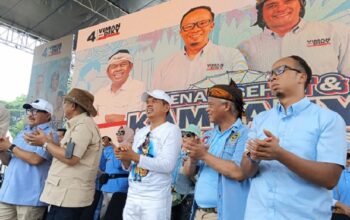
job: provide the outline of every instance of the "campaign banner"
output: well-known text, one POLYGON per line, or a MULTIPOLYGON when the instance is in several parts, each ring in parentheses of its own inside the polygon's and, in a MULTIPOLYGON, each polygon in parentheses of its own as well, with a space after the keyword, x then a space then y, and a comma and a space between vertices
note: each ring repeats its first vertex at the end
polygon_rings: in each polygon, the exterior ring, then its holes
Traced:
POLYGON ((259 112, 270 109, 277 103, 266 76, 275 61, 286 56, 296 55, 305 59, 313 71, 313 76, 310 84, 306 89, 306 94, 313 102, 337 112, 344 118, 350 134, 349 78, 350 74, 350 19, 348 12, 350 5, 346 0, 327 0, 323 1, 305 0, 290 1, 284 12, 276 12, 274 1, 257 5, 257 1, 207 0, 203 1, 175 0, 79 31, 78 37, 75 68, 72 86, 88 90, 95 95, 95 106, 99 112, 95 120, 99 125, 103 134, 115 139, 115 134, 119 126, 124 125, 136 129, 144 126, 147 122, 143 109, 145 104, 140 101, 142 92, 146 90, 159 89, 167 91, 175 102, 168 119, 183 128, 192 123, 204 129, 210 128, 206 107, 207 103, 206 89, 216 84, 228 84, 232 78, 242 90, 245 98, 246 119, 247 123, 259 112))
POLYGON ((35 48, 29 89, 27 98, 27 102, 30 103, 40 98, 50 102, 53 106, 54 111, 52 117, 52 124, 54 128, 59 128, 63 126, 63 121, 64 117, 63 112, 63 99, 67 91, 67 84, 70 73, 72 56, 73 35, 69 35, 64 37, 39 46, 35 48))

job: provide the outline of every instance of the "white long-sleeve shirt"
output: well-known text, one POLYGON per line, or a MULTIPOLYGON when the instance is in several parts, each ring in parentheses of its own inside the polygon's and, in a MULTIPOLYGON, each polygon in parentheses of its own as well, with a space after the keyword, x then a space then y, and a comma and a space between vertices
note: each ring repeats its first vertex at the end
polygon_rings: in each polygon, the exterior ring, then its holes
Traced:
POLYGON ((133 150, 139 154, 140 154, 140 160, 138 164, 134 163, 131 164, 131 169, 129 177, 129 187, 128 196, 135 198, 159 199, 170 195, 171 182, 172 178, 172 173, 175 168, 178 156, 180 152, 182 141, 180 129, 176 125, 166 122, 150 131, 150 126, 147 126, 139 130, 134 137, 133 150), (147 138, 147 134, 149 137, 149 143, 141 147, 147 138))

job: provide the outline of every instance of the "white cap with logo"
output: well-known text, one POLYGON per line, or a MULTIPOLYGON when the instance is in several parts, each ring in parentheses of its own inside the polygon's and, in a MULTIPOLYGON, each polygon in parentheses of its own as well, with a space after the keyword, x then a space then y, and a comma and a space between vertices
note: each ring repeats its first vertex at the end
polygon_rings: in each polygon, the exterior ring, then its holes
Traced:
POLYGON ((148 97, 150 96, 154 98, 166 101, 170 106, 172 103, 172 101, 169 95, 167 94, 162 90, 154 90, 150 92, 144 92, 142 95, 141 100, 145 102, 146 102, 148 97))
POLYGON ((33 108, 39 110, 45 111, 51 114, 52 116, 53 112, 53 108, 52 104, 47 101, 43 99, 38 99, 33 102, 29 104, 29 103, 24 104, 23 107, 25 109, 29 109, 33 108))

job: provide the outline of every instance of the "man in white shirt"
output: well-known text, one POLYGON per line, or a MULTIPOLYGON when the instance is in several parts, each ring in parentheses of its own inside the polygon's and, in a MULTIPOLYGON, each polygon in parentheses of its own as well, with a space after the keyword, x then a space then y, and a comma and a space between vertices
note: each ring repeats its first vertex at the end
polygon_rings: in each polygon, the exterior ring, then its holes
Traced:
POLYGON ((115 137, 115 133, 118 129, 118 125, 125 120, 128 112, 142 110, 142 102, 140 98, 145 89, 144 83, 140 81, 131 78, 130 73, 133 67, 133 60, 128 50, 123 49, 118 51, 109 58, 108 64, 106 69, 107 77, 111 80, 111 84, 100 89, 94 94, 95 98, 95 107, 99 113, 94 119, 100 126, 102 135, 104 136, 115 137))
POLYGON ((311 67, 315 75, 321 75, 333 72, 339 72, 346 76, 350 76, 350 28, 345 25, 335 23, 314 21, 305 21, 302 19, 305 13, 306 0, 258 0, 256 5, 258 16, 256 24, 263 29, 263 32, 241 43, 238 47, 244 55, 250 69, 264 72, 269 71, 273 63, 280 58, 293 55, 297 55, 304 58, 311 67))
POLYGON ((209 6, 200 6, 191 9, 183 15, 180 24, 180 34, 184 43, 184 49, 178 52, 169 58, 160 63, 155 72, 152 84, 153 88, 162 89, 167 91, 182 90, 190 88, 204 88, 212 86, 214 84, 228 84, 229 80, 227 76, 211 78, 211 80, 205 80, 206 77, 211 77, 220 74, 224 74, 229 71, 242 71, 247 70, 247 64, 242 54, 236 48, 229 48, 213 44, 209 39, 209 35, 214 28, 214 14, 209 6), (201 84, 198 82, 204 80, 201 84))
POLYGON ((122 146, 116 149, 115 152, 118 159, 122 160, 123 166, 130 170, 128 195, 123 214, 123 219, 162 220, 166 220, 170 219, 172 197, 171 199, 171 187, 172 173, 175 167, 178 156, 180 152, 182 139, 180 130, 177 126, 166 121, 166 116, 170 110, 171 100, 169 96, 162 90, 155 90, 151 92, 146 92, 142 95, 142 99, 146 104, 146 113, 150 124, 139 130, 134 137, 134 142, 132 148, 129 146, 122 146))

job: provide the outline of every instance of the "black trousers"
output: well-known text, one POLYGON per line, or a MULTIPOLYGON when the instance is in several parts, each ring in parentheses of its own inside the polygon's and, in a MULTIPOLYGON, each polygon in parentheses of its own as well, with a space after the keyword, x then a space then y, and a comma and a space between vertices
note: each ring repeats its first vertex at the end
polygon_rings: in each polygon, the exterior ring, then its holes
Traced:
POLYGON ((62 207, 52 205, 51 204, 50 209, 47 215, 46 220, 75 220, 80 219, 82 213, 85 208, 85 207, 74 208, 62 207))
POLYGON ((192 204, 193 204, 194 196, 193 194, 189 194, 191 195, 187 195, 187 196, 181 203, 177 205, 172 207, 171 216, 171 220, 188 220, 190 219, 192 204))
POLYGON ((106 211, 105 216, 103 220, 122 220, 123 210, 126 202, 127 194, 125 193, 119 192, 117 192, 113 194, 106 211))

